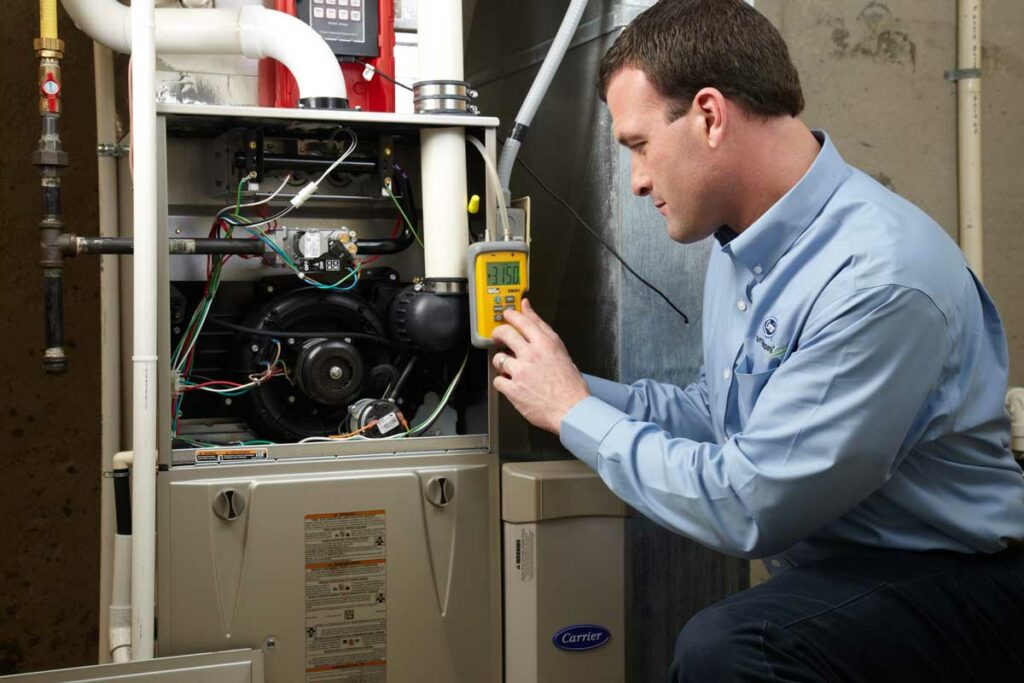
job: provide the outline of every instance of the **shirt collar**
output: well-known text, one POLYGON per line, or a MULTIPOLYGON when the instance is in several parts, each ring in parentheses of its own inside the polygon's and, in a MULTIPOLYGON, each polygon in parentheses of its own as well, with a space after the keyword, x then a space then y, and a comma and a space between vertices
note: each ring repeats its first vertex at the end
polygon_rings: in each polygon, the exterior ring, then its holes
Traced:
POLYGON ((786 194, 744 231, 737 235, 726 227, 718 232, 726 230, 736 236, 727 240, 719 239, 722 249, 752 272, 758 280, 762 279, 817 217, 830 197, 851 172, 826 133, 822 131, 812 131, 821 145, 821 149, 815 160, 804 175, 786 194))

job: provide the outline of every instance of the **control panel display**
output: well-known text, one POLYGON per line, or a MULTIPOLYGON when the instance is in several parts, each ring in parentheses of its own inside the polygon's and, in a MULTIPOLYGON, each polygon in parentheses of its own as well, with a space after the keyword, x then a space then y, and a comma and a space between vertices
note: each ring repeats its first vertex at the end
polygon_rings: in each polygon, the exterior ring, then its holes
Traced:
POLYGON ((298 0, 297 5, 297 14, 324 38, 337 56, 377 57, 379 53, 377 36, 379 19, 377 0, 298 0))

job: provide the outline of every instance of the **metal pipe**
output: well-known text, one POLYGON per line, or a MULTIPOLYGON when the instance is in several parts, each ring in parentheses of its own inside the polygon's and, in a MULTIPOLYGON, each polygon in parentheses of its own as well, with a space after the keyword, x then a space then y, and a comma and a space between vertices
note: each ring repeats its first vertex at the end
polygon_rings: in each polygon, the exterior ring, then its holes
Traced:
POLYGON ((133 520, 131 586, 132 626, 132 660, 148 660, 154 656, 156 547, 155 542, 156 498, 158 355, 157 328, 159 298, 157 281, 159 270, 157 201, 157 158, 155 15, 154 0, 131 0, 132 50, 131 71, 132 99, 133 217, 135 248, 133 263, 133 405, 132 450, 135 458, 132 473, 132 513, 133 520))
MULTIPOLYGON (((179 238, 168 238, 169 253, 175 255, 261 255, 265 252, 262 245, 257 239, 179 238)), ((65 235, 60 245, 64 253, 69 256, 97 254, 126 255, 134 253, 134 238, 126 237, 82 237, 71 234, 65 235)))
POLYGON ((61 217, 61 174, 69 162, 68 154, 64 151, 59 131, 62 82, 60 61, 63 57, 64 43, 57 36, 55 8, 49 8, 46 0, 40 0, 41 34, 34 42, 34 47, 40 61, 38 73, 39 93, 39 110, 42 120, 42 131, 32 162, 39 170, 41 178, 42 217, 39 223, 45 316, 45 347, 43 365, 46 372, 56 374, 66 372, 68 360, 63 347, 64 335, 63 306, 63 257, 57 245, 65 227, 61 217))
POLYGON ((981 0, 958 0, 958 71, 957 76, 958 120, 959 240, 968 264, 979 280, 983 280, 983 225, 982 214, 981 75, 981 0))

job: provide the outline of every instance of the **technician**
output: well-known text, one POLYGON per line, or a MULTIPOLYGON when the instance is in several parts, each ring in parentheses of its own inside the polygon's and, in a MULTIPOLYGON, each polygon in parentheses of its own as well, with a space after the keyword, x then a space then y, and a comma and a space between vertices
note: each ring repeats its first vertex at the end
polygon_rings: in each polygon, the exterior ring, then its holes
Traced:
POLYGON ((1024 681, 1024 478, 1008 447, 1009 421, 1003 406, 1008 362, 1004 330, 992 302, 944 231, 922 211, 847 164, 825 132, 811 131, 797 118, 804 105, 799 79, 779 32, 742 0, 660 0, 625 29, 601 62, 598 88, 612 115, 615 136, 631 151, 633 193, 653 200, 672 239, 686 245, 714 235, 703 300, 704 367, 699 380, 684 389, 646 379, 629 386, 579 374, 557 334, 524 302, 524 313, 509 312, 493 337, 507 349, 495 355, 496 386, 531 424, 558 434, 565 448, 597 471, 611 490, 648 518, 718 551, 743 558, 764 558, 777 571, 773 579, 700 612, 680 633, 670 676, 677 681, 1024 681))

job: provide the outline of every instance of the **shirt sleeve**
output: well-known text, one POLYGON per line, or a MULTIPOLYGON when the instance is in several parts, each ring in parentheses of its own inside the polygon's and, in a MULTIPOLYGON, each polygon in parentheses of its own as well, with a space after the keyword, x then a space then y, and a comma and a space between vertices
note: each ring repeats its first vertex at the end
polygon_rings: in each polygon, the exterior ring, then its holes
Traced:
POLYGON ((654 423, 671 435, 699 441, 715 441, 712 424, 705 376, 702 368, 699 379, 685 388, 646 379, 627 385, 588 375, 583 375, 591 394, 609 405, 639 421, 654 423))
POLYGON ((950 345, 946 320, 930 298, 915 289, 884 285, 847 294, 811 315, 796 349, 765 383, 741 432, 732 435, 723 445, 675 436, 657 424, 592 396, 578 403, 561 423, 562 445, 595 470, 614 493, 654 521, 720 551, 743 557, 762 557, 780 552, 849 510, 884 484, 914 441, 911 434, 924 428, 915 423, 931 390, 937 385, 950 345))

